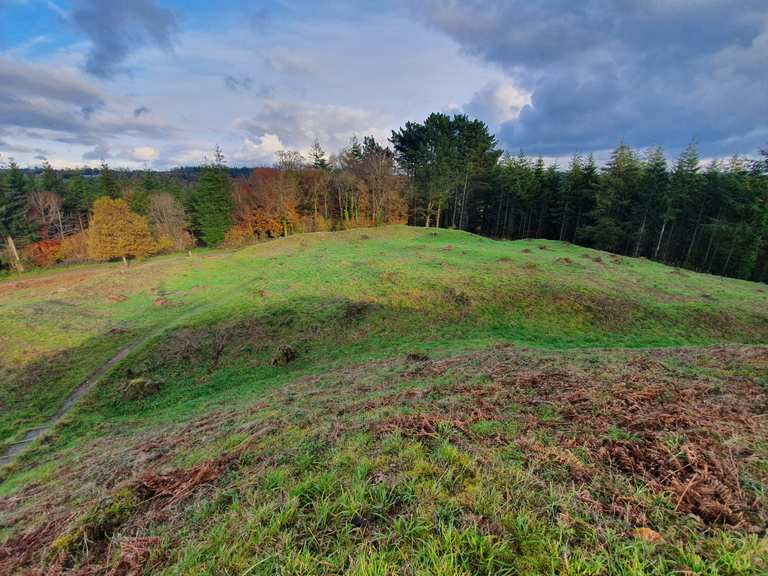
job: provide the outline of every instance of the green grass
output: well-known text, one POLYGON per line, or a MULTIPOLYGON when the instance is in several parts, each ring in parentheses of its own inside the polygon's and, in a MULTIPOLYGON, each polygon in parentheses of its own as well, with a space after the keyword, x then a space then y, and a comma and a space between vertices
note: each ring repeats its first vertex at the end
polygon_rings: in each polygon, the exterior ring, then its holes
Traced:
POLYGON ((380 357, 411 350, 464 350, 503 341, 545 348, 678 346, 726 342, 762 342, 768 333, 768 294, 752 283, 673 270, 653 262, 623 258, 617 261, 606 254, 552 241, 499 242, 454 231, 391 227, 372 231, 306 235, 240 250, 168 256, 123 268, 119 265, 75 269, 62 274, 93 273, 75 284, 57 284, 57 273, 33 278, 48 280, 40 289, 0 291, 0 336, 5 352, 0 362, 5 408, 0 416, 0 438, 11 441, 55 412, 69 391, 125 344, 155 331, 186 325, 206 332, 208 326, 225 323, 264 324, 262 346, 252 343, 247 357, 272 353, 278 340, 298 346, 302 365, 329 364, 380 357), (161 298, 170 305, 154 305, 161 298))
MULTIPOLYGON (((545 402, 529 408, 527 395, 512 395, 491 411, 499 380, 488 363, 511 363, 521 379, 545 363, 568 374, 594 373, 600 383, 605 362, 628 362, 638 353, 660 374, 707 385, 708 393, 731 397, 735 381, 765 382, 767 366, 737 357, 725 366, 676 349, 728 344, 758 345, 768 342, 768 292, 759 284, 674 270, 648 260, 623 258, 552 241, 499 242, 461 232, 395 227, 303 235, 233 251, 202 251, 122 265, 86 266, 0 282, 0 393, 0 443, 10 443, 55 413, 71 389, 128 343, 141 344, 65 420, 0 474, 0 501, 19 502, 4 518, 8 537, 35 527, 34 511, 44 507, 55 518, 80 510, 61 530, 73 562, 84 564, 100 553, 98 542, 83 546, 90 524, 120 489, 148 470, 191 469, 231 454, 235 460, 207 486, 153 516, 154 500, 131 500, 133 508, 93 539, 118 543, 129 534, 159 537, 146 561, 151 573, 186 574, 665 574, 687 570, 704 574, 754 574, 766 551, 766 540, 726 527, 698 525, 674 511, 668 495, 608 469, 589 480, 587 502, 624 491, 629 506, 666 537, 660 545, 632 538, 633 520, 585 503, 569 475, 577 465, 596 466, 596 443, 631 444, 646 440, 647 432, 617 420, 600 432, 569 428, 568 404, 545 402), (464 425, 440 420, 428 436, 414 436, 401 426, 424 415, 461 412, 469 403, 482 413, 464 425), (544 454, 558 454, 554 461, 532 461, 531 442, 544 454), (657 361, 647 348, 670 348, 670 357, 657 361), (287 347, 297 356, 286 365, 274 362, 287 347), (147 392, 128 393, 128 384, 140 378, 147 392), (432 360, 402 360, 418 351, 432 360), (575 439, 577 447, 556 453, 575 439)), ((757 515, 763 514, 768 447, 754 430, 729 441, 760 456, 743 468, 743 484, 755 492, 757 515)), ((46 547, 33 560, 44 565, 52 556, 46 547)), ((671 447, 686 441, 665 439, 671 447)))

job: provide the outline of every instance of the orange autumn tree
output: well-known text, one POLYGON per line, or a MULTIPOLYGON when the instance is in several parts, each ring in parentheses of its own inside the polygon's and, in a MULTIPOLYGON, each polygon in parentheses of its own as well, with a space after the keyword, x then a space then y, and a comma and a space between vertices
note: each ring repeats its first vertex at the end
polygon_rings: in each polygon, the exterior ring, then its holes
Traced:
POLYGON ((146 219, 130 210, 126 201, 122 199, 114 199, 107 197, 100 197, 94 203, 88 234, 88 254, 94 260, 105 261, 121 257, 125 263, 127 257, 143 258, 157 251, 157 245, 150 232, 148 223, 146 219))

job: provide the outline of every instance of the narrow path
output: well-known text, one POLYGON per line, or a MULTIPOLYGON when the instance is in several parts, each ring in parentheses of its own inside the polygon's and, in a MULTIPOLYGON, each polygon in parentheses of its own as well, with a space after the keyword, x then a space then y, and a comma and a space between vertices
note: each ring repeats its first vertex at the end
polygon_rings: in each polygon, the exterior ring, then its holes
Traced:
MULTIPOLYGON (((74 390, 70 394, 56 413, 46 422, 41 426, 29 430, 22 439, 8 446, 0 456, 0 467, 8 464, 31 443, 52 427, 71 410, 80 398, 88 392, 100 381, 103 376, 139 347, 177 326, 200 310, 210 306, 212 304, 201 302, 193 305, 186 309, 183 313, 170 323, 154 331, 142 338, 137 339, 119 351, 105 363, 98 368, 74 390)), ((231 289, 229 293, 234 294, 245 287, 251 285, 254 279, 250 278, 231 289)), ((223 295, 219 294, 219 303, 223 295)))
POLYGON ((99 367, 86 379, 72 391, 58 411, 46 422, 41 426, 29 430, 21 440, 9 445, 0 457, 0 466, 7 464, 27 446, 53 426, 71 410, 79 399, 90 390, 103 376, 142 344, 155 335, 149 337, 137 339, 119 351, 105 363, 99 367))

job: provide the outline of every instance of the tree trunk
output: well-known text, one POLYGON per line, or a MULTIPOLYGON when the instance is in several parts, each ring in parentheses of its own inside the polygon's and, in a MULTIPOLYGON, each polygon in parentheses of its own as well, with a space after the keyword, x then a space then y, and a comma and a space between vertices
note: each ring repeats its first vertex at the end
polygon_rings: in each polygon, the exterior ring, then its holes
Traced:
MULTIPOLYGON (((461 228, 461 222, 464 211, 464 206, 466 202, 466 198, 468 181, 468 170, 465 174, 465 178, 462 195, 462 200, 460 216, 459 223, 459 228, 461 228)), ((453 226, 455 229, 455 212, 454 210, 453 220, 454 218, 453 226)))
POLYGON ((456 227, 456 219, 458 200, 458 196, 456 193, 454 196, 452 210, 451 223, 451 227, 455 229, 456 227))
POLYGON ((714 233, 710 233, 709 239, 705 256, 700 269, 703 270, 707 270, 713 245, 714 239, 714 233))
POLYGON ((721 273, 724 277, 725 276, 736 245, 736 237, 734 237, 734 239, 732 243, 722 271, 721 273))
POLYGON ((468 192, 465 188, 464 196, 462 200, 462 202, 459 220, 459 227, 460 229, 464 229, 464 220, 465 206, 467 202, 467 196, 468 192))
POLYGON ((662 227, 659 236, 656 248, 654 252, 654 259, 658 261, 658 256, 660 251, 667 223, 666 217, 663 221, 662 227))
POLYGON ((638 257, 640 250, 645 231, 646 219, 646 214, 644 214, 642 224, 638 236, 634 252, 634 257, 638 257))
POLYGON ((59 226, 59 239, 63 241, 64 237, 64 232, 62 219, 61 214, 61 209, 57 209, 57 213, 59 226))
POLYGON ((663 262, 669 262, 669 254, 670 246, 672 245, 672 241, 674 237, 675 223, 673 222, 670 228, 670 230, 662 259, 663 262))
POLYGON ((565 230, 565 226, 568 208, 568 203, 566 203, 563 208, 563 215, 562 215, 560 231, 559 236, 559 240, 562 241, 564 240, 565 230))
POLYGON ((125 256, 122 256, 122 261, 125 267, 129 266, 128 265, 128 262, 125 256))
POLYGON ((24 272, 24 268, 19 257, 15 244, 12 237, 9 234, 6 238, 6 242, 9 254, 12 259, 12 264, 16 271, 20 273, 24 272))
POLYGON ((577 233, 579 229, 580 226, 580 222, 582 214, 582 208, 580 204, 579 207, 576 218, 574 231, 573 234, 573 240, 575 243, 577 233))
POLYGON ((503 196, 500 198, 496 221, 496 237, 500 237, 503 231, 501 227, 501 216, 504 198, 503 196))
POLYGON ((441 209, 441 201, 438 202, 438 203, 435 222, 435 227, 438 228, 440 227, 441 209))
POLYGON ((432 207, 432 202, 430 201, 427 206, 426 214, 425 227, 428 228, 430 227, 430 222, 432 207))
POLYGON ((687 251, 686 256, 684 263, 687 265, 690 263, 690 259, 697 237, 701 219, 703 211, 703 205, 698 215, 697 220, 692 238, 687 251))

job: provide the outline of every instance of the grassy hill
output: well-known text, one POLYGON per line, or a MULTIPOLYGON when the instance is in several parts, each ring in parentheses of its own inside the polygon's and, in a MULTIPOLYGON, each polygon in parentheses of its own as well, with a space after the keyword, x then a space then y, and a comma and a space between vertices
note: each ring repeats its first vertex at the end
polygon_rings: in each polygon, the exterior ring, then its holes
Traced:
POLYGON ((85 266, 0 282, 0 442, 5 448, 53 416, 77 386, 122 351, 128 354, 59 422, 0 472, 0 572, 52 569, 183 574, 667 574, 671 573, 754 574, 766 569, 768 509, 768 349, 768 291, 764 285, 698 274, 551 241, 498 242, 456 231, 391 227, 297 236, 235 251, 200 251, 132 264, 85 266))

